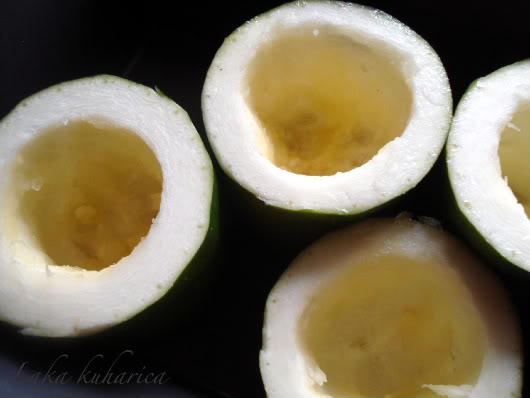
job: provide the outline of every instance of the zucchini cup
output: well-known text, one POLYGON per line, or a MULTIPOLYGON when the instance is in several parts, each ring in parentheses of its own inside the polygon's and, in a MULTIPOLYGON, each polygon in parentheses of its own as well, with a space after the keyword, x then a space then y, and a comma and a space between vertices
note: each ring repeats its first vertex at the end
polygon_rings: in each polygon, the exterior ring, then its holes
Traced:
POLYGON ((263 382, 269 398, 292 397, 340 397, 359 398, 378 397, 497 398, 520 397, 522 384, 522 358, 519 325, 504 288, 462 244, 442 230, 401 217, 396 219, 370 219, 343 230, 329 234, 302 252, 289 267, 271 291, 266 304, 260 365, 263 382))
MULTIPOLYGON (((335 220, 349 216, 363 216, 385 206, 417 185, 432 167, 444 145, 452 114, 451 92, 443 65, 433 49, 411 29, 381 11, 358 5, 336 2, 301 2, 288 3, 257 17, 242 26, 226 39, 213 60, 203 88, 202 109, 208 139, 224 172, 252 198, 258 212, 265 212, 264 207, 278 209, 277 214, 295 213, 300 218, 310 218, 308 229, 318 218, 335 220)), ((274 222, 277 217, 272 212, 263 219, 274 222)))
POLYGON ((458 105, 447 142, 446 159, 448 177, 451 190, 451 216, 471 244, 487 258, 500 265, 502 271, 524 276, 527 284, 530 280, 530 218, 530 61, 526 60, 503 68, 474 82, 466 92, 458 105))
POLYGON ((147 87, 113 76, 97 76, 56 85, 27 98, 0 122, 0 319, 17 327, 25 334, 58 337, 89 335, 121 323, 144 310, 172 291, 190 291, 190 279, 197 283, 198 271, 209 272, 198 253, 214 241, 216 211, 213 168, 209 157, 192 123, 184 110, 166 97, 147 87))

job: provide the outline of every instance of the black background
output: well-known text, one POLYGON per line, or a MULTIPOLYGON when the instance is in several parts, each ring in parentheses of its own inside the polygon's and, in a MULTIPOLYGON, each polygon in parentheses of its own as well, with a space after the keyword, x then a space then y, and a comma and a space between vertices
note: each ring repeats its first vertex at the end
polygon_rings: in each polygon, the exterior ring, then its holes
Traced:
MULTIPOLYGON (((182 323, 178 317, 168 320, 167 327, 175 330, 172 343, 158 338, 156 329, 140 342, 96 346, 78 342, 35 341, 14 335, 9 328, 0 328, 0 397, 33 396, 176 396, 183 397, 216 396, 250 397, 263 395, 257 360, 264 303, 269 290, 297 250, 280 249, 245 218, 221 187, 221 198, 225 216, 223 220, 223 246, 215 266, 223 269, 222 274, 210 297, 195 310, 202 315, 190 323, 182 323), (106 370, 119 353, 132 348, 135 356, 128 356, 118 365, 121 369, 138 371, 143 366, 154 372, 168 372, 171 378, 165 385, 92 386, 72 383, 68 386, 30 381, 31 373, 46 370, 60 354, 68 353, 70 359, 60 362, 58 369, 75 374, 98 352, 106 356, 98 365, 106 370), (29 362, 29 368, 16 377, 17 370, 23 362, 29 362)), ((20 100, 53 84, 77 78, 104 73, 118 75, 152 87, 156 86, 186 110, 203 138, 204 130, 200 107, 201 90, 209 64, 224 38, 247 20, 282 2, 249 2, 242 4, 231 2, 172 2, 145 1, 139 5, 127 2, 98 2, 73 0, 66 2, 30 1, 0 1, 0 118, 7 114, 20 100)), ((501 67, 529 57, 530 1, 505 0, 500 2, 466 1, 365 1, 361 3, 383 10, 406 24, 426 39, 437 52, 445 66, 450 80, 455 106, 471 81, 501 67)), ((425 183, 405 209, 421 215, 442 216, 436 187, 425 183)), ((530 332, 524 329, 527 341, 530 332)))

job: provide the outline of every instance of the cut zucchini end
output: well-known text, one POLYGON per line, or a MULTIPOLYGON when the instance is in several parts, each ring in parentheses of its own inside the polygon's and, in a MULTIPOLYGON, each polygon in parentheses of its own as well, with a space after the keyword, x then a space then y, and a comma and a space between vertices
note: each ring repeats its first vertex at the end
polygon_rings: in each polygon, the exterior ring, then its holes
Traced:
POLYGON ((507 295, 501 285, 460 243, 443 231, 407 219, 391 220, 382 219, 367 221, 328 235, 304 251, 290 266, 270 293, 266 306, 260 366, 265 387, 269 397, 393 397, 445 397, 449 396, 476 397, 520 396, 522 356, 519 326, 507 295))
POLYGON ((464 95, 457 108, 447 143, 446 158, 449 182, 456 202, 455 217, 462 217, 473 226, 464 231, 479 251, 493 250, 509 264, 530 272, 530 221, 529 217, 530 193, 530 88, 528 81, 530 74, 530 61, 526 60, 504 68, 476 81, 464 95))
POLYGON ((53 86, 25 100, 0 122, 0 297, 0 320, 13 324, 29 335, 61 337, 94 334, 129 319, 166 295, 192 263, 196 254, 203 245, 210 228, 214 180, 212 164, 198 134, 186 113, 175 103, 151 89, 114 76, 96 76, 53 86))
POLYGON ((382 206, 409 191, 426 175, 436 160, 444 144, 452 114, 451 93, 443 65, 431 47, 409 28, 382 12, 361 6, 337 2, 294 2, 272 10, 243 25, 227 38, 213 60, 204 85, 202 97, 203 116, 208 137, 219 163, 228 176, 252 195, 267 205, 285 210, 337 215, 360 215, 382 206))

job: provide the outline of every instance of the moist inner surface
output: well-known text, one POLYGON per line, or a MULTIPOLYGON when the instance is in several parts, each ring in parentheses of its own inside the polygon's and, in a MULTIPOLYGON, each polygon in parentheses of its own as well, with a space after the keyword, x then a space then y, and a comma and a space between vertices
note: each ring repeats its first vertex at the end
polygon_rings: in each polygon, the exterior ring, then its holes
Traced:
POLYGON ((96 125, 86 121, 77 121, 48 129, 21 149, 14 160, 7 203, 6 216, 7 235, 12 241, 13 255, 26 262, 80 267, 89 270, 101 270, 130 254, 142 238, 146 236, 159 210, 162 190, 162 174, 160 165, 153 152, 143 140, 128 130, 108 125, 96 125))
POLYGON ((297 174, 324 176, 351 170, 369 161, 384 145, 402 134, 407 125, 411 111, 412 95, 399 68, 399 62, 394 63, 389 57, 326 26, 296 28, 282 31, 268 44, 262 46, 251 62, 247 71, 247 104, 261 126, 256 138, 261 153, 276 166, 297 174))
POLYGON ((460 386, 464 389, 476 383, 481 370, 484 353, 485 334, 483 324, 467 290, 454 270, 434 264, 406 257, 383 255, 372 261, 354 266, 323 286, 307 305, 299 324, 300 342, 311 364, 326 375, 327 381, 316 388, 322 393, 340 397, 376 397, 380 398, 415 397, 445 397, 434 392, 445 386, 460 386))

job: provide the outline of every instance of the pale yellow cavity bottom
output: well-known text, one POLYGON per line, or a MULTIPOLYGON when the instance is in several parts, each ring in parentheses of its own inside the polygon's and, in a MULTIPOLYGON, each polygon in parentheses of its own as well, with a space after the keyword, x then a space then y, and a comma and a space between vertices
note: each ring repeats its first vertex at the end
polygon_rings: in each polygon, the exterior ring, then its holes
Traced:
POLYGON ((501 134, 501 139, 498 152, 501 165, 502 175, 506 178, 510 188, 519 202, 523 205, 526 215, 530 218, 530 103, 521 103, 511 121, 505 128, 501 134))
POLYGON ((326 176, 348 171, 367 162, 388 142, 401 135, 407 125, 411 110, 412 95, 399 69, 398 62, 394 65, 391 59, 327 26, 290 29, 280 33, 270 43, 261 47, 247 69, 248 106, 262 127, 256 137, 262 154, 277 166, 297 174, 326 176))
POLYGON ((468 385, 476 383, 481 369, 484 352, 485 333, 478 313, 472 304, 470 296, 455 272, 448 268, 404 257, 387 255, 351 268, 318 291, 305 310, 299 324, 300 340, 307 354, 328 378, 320 388, 321 392, 336 397, 376 397, 380 398, 415 397, 441 397, 423 385, 468 385))
POLYGON ((79 267, 91 270, 101 270, 128 255, 148 232, 159 211, 162 187, 162 174, 159 162, 147 144, 136 135, 125 129, 96 126, 88 122, 78 121, 67 125, 50 128, 23 148, 15 157, 5 210, 7 235, 15 243, 15 255, 31 263, 35 257, 27 253, 40 253, 46 263, 79 267))

